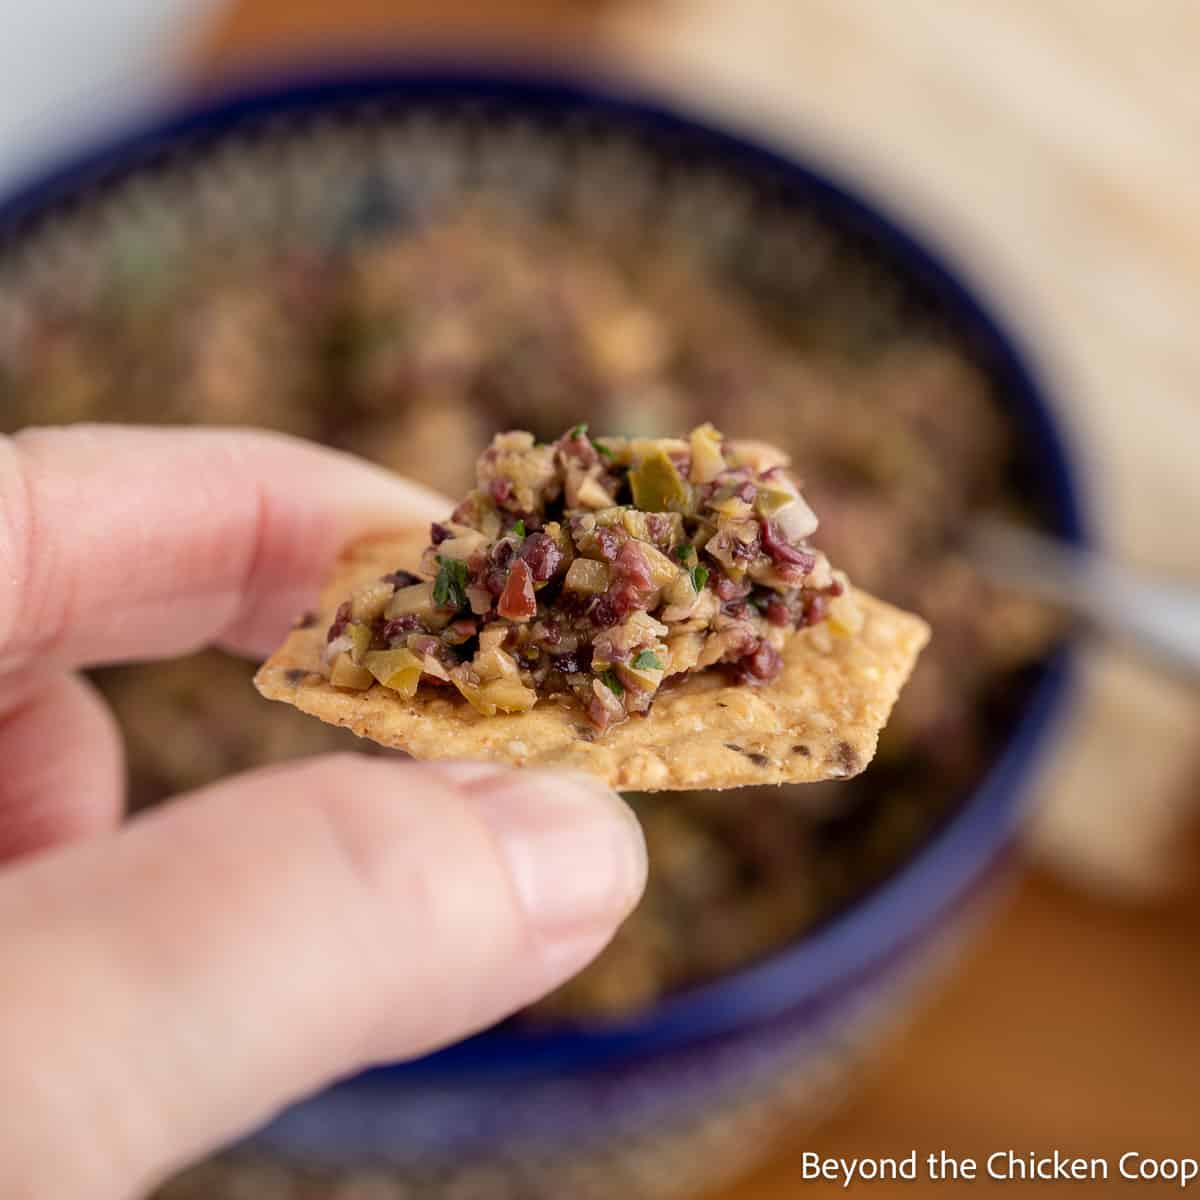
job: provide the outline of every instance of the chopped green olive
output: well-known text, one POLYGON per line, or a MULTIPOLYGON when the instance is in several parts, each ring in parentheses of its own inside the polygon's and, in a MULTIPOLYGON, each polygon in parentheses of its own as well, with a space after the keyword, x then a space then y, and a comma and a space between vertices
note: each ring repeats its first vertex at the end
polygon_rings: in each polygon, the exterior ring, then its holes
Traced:
POLYGON ((653 585, 660 588, 665 587, 675 580, 679 574, 679 568, 665 555, 648 543, 642 542, 637 544, 647 565, 653 585))
POLYGON ((367 690, 376 680, 368 669, 355 663, 349 653, 341 653, 334 662, 330 674, 330 681, 334 686, 357 690, 367 690))
POLYGON ((526 711, 534 706, 537 699, 536 692, 522 685, 518 679, 499 679, 483 685, 479 692, 483 702, 505 712, 517 712, 526 711))
POLYGON ((428 620, 432 615, 435 607, 434 592, 434 583, 426 581, 398 589, 385 610, 385 614, 389 619, 411 615, 423 621, 428 620))
POLYGON ((571 564, 567 572, 563 585, 566 590, 586 595, 592 595, 606 592, 610 583, 610 570, 606 564, 592 559, 577 558, 571 564))
POLYGON ((351 599, 351 616, 354 621, 369 624, 376 620, 384 610, 394 593, 394 586, 389 582, 381 580, 367 585, 357 591, 351 599))
POLYGON ((765 518, 772 517, 795 502, 796 498, 795 494, 784 489, 766 486, 759 489, 755 498, 755 507, 758 513, 765 518))
POLYGON ((643 511, 651 512, 684 511, 688 503, 688 489, 675 466, 664 450, 658 449, 651 453, 630 471, 629 480, 635 505, 643 511))
POLYGON ((369 648, 372 638, 372 630, 369 625, 354 623, 347 627, 346 633, 351 639, 353 646, 351 653, 354 662, 361 663, 364 655, 369 648))
POLYGON ((631 536, 641 541, 653 543, 657 541, 669 544, 684 537, 682 515, 674 512, 647 513, 631 507, 627 507, 620 511, 620 522, 631 536))
POLYGON ((453 560, 465 565, 475 554, 487 548, 490 540, 479 531, 469 531, 445 541, 438 547, 439 562, 453 560))
POLYGON ((406 698, 410 698, 416 694, 422 671, 422 661, 407 648, 383 651, 371 651, 364 656, 363 665, 378 682, 395 691, 406 698))
POLYGON ((710 482, 718 477, 726 465, 722 452, 721 437, 712 425, 706 423, 693 430, 690 436, 691 459, 690 476, 692 484, 701 484, 710 482))
POLYGON ((459 677, 457 673, 452 679, 453 684, 476 711, 485 716, 494 716, 497 711, 508 712, 526 711, 535 705, 537 698, 536 692, 526 687, 518 679, 504 678, 482 683, 459 677))

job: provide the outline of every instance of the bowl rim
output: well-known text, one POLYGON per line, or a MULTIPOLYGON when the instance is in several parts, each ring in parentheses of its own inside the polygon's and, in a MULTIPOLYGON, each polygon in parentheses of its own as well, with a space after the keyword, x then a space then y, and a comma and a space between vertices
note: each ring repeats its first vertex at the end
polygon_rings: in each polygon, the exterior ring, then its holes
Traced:
MULTIPOLYGON (((1028 350, 999 317, 984 290, 925 230, 918 235, 868 188, 847 180, 816 153, 785 149, 689 109, 685 102, 652 93, 643 85, 593 69, 573 68, 569 74, 523 64, 392 58, 357 65, 257 71, 182 99, 159 118, 145 119, 19 184, 0 200, 0 237, 99 182, 120 178, 186 137, 222 138, 246 121, 276 116, 311 114, 369 101, 487 100, 544 113, 569 110, 686 141, 712 159, 772 175, 790 198, 802 198, 841 226, 866 235, 901 272, 937 296, 956 327, 986 346, 998 381, 1034 447, 1058 535, 1079 545, 1089 540, 1079 481, 1050 400, 1028 350)), ((668 1050, 763 1023, 805 1006, 821 1007, 904 953, 968 896, 1009 844, 1016 827, 1022 794, 1068 696, 1073 672, 1071 647, 1063 645, 1046 662, 1028 706, 985 777, 954 813, 897 871, 792 943, 728 975, 672 994, 635 1018, 591 1026, 524 1029, 502 1024, 413 1062, 379 1067, 344 1086, 400 1084, 571 1070, 668 1050)))

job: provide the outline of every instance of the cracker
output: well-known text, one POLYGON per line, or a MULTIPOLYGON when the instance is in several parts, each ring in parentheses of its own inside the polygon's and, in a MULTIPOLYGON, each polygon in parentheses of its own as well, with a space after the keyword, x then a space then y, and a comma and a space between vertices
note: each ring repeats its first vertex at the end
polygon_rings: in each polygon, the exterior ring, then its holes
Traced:
POLYGON ((414 569, 428 540, 424 529, 366 538, 346 548, 322 597, 317 621, 300 624, 258 672, 254 681, 261 694, 416 758, 485 760, 521 766, 573 768, 597 775, 615 789, 637 791, 713 789, 849 778, 863 770, 874 755, 878 736, 930 633, 923 620, 861 592, 856 593, 865 618, 862 630, 853 637, 836 637, 822 624, 793 635, 783 647, 784 670, 771 684, 757 688, 731 682, 719 669, 692 674, 661 692, 650 712, 599 734, 577 707, 544 698, 527 713, 482 717, 451 688, 424 684, 410 701, 377 684, 365 692, 336 689, 320 673, 321 653, 336 606, 359 585, 399 568, 414 569))

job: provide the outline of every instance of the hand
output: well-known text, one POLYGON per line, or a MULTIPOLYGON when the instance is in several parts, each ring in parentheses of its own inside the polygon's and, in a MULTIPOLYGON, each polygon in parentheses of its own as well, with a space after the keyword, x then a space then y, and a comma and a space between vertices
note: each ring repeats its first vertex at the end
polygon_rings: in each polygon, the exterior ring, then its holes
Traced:
POLYGON ((119 829, 123 760, 113 719, 77 667, 186 653, 209 643, 263 657, 308 604, 339 545, 356 529, 441 516, 447 506, 434 495, 342 455, 271 435, 85 427, 0 438, 0 1093, 0 1196, 99 1199, 137 1194, 182 1164, 267 1119, 287 1102, 372 1063, 416 1055, 485 1026, 551 989, 595 956, 636 901, 645 880, 644 849, 636 823, 619 798, 591 780, 463 764, 433 766, 342 755, 253 772, 192 794, 119 829))

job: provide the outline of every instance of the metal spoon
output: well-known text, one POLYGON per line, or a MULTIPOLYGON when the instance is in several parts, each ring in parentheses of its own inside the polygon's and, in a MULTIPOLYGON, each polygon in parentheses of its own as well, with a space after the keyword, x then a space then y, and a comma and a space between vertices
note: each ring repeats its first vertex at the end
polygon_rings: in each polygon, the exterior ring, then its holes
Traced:
POLYGON ((1084 619, 1102 633, 1126 642, 1165 668, 1200 685, 1200 588, 1179 582, 1147 576, 1119 564, 1094 551, 1080 549, 1025 528, 986 517, 973 523, 966 550, 976 568, 996 584, 1025 592, 1084 619))

